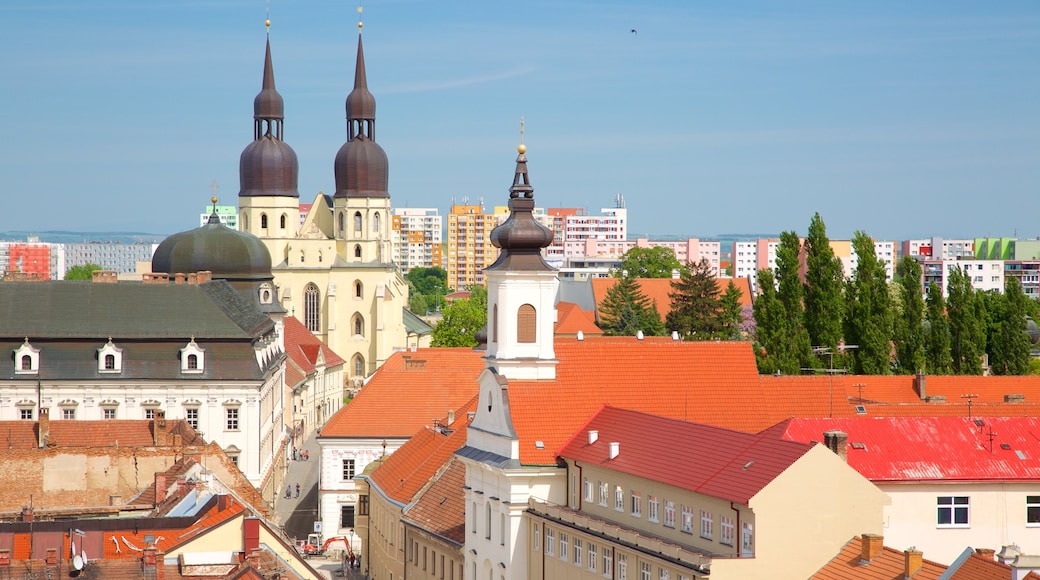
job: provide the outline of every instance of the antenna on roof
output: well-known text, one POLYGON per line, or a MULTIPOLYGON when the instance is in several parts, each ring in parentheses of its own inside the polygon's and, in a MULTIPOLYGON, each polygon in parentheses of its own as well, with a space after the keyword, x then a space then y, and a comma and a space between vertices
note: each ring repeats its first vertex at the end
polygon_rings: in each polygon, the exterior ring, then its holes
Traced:
POLYGON ((967 399, 968 419, 971 419, 972 415, 971 416, 972 403, 973 399, 980 396, 977 394, 963 394, 960 398, 967 399))

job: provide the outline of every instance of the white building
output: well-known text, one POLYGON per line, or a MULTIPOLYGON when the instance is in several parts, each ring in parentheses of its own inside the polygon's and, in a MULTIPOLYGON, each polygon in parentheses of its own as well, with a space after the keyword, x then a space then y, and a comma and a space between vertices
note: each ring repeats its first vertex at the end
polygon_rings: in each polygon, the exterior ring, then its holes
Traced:
POLYGON ((401 268, 402 272, 407 273, 411 268, 422 267, 443 267, 442 244, 442 235, 443 221, 436 208, 392 208, 392 245, 393 259, 401 268))

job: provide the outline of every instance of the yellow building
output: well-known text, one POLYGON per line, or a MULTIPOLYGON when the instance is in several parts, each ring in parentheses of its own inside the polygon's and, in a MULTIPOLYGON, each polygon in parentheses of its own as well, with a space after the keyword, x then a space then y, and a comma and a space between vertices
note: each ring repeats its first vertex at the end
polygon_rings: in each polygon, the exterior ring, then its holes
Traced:
POLYGON ((497 259, 499 251, 491 242, 490 237, 491 232, 499 222, 500 216, 494 213, 485 213, 483 205, 452 205, 448 217, 447 240, 447 283, 449 288, 460 291, 472 285, 485 285, 485 279, 483 270, 497 259))

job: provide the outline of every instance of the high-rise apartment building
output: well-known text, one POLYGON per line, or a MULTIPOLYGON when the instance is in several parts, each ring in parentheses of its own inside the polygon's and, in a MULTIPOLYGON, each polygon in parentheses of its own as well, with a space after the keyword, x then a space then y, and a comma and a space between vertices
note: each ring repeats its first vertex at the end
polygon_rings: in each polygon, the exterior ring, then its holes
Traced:
POLYGON ((220 205, 206 206, 200 216, 200 226, 206 225, 211 214, 216 214, 221 224, 233 230, 238 230, 238 218, 236 206, 220 205))
POLYGON ((955 260, 959 258, 975 256, 975 240, 947 240, 941 237, 931 237, 933 238, 906 240, 900 243, 900 255, 934 259, 935 260, 955 260))
POLYGON ((447 287, 457 290, 462 290, 471 285, 484 285, 484 269, 492 264, 498 256, 498 250, 491 242, 490 233, 499 222, 499 216, 494 213, 486 213, 482 204, 478 205, 464 205, 451 205, 448 217, 447 236, 447 287))
POLYGON ((121 274, 136 273, 138 262, 150 262, 158 244, 147 242, 135 243, 89 242, 87 243, 70 243, 64 244, 65 264, 63 274, 73 267, 89 264, 95 264, 106 270, 114 270, 121 274))
POLYGON ((442 236, 442 218, 436 208, 393 208, 392 213, 392 249, 394 262, 398 264, 404 274, 412 268, 423 267, 443 267, 442 236))

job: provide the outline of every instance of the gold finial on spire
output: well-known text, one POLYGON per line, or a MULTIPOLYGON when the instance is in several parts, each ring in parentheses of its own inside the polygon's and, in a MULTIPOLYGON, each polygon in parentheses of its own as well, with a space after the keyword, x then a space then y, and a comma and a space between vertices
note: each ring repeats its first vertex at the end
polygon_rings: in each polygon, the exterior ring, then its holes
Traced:
POLYGON ((271 22, 269 16, 270 2, 271 1, 267 0, 266 5, 266 14, 265 25, 267 34, 269 35, 271 22))
POLYGON ((523 154, 526 152, 526 147, 524 143, 524 117, 522 116, 520 120, 520 143, 517 148, 518 153, 523 154))
POLYGON ((357 26, 359 33, 360 34, 363 27, 363 23, 361 20, 361 14, 363 10, 363 8, 360 4, 357 9, 358 15, 358 21, 357 26))

